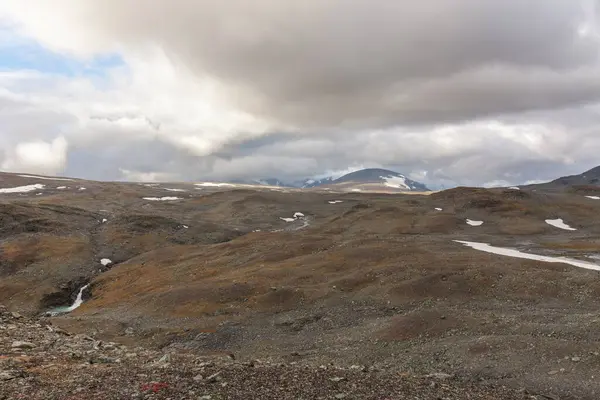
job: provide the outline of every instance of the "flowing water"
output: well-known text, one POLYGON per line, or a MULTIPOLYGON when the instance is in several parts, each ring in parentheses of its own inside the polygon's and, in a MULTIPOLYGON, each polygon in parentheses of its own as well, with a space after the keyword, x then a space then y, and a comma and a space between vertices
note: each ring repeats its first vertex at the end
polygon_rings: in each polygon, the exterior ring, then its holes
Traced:
POLYGON ((54 316, 70 312, 76 309, 83 304, 83 293, 89 286, 89 284, 84 285, 86 286, 81 287, 75 300, 73 304, 70 306, 57 307, 49 311, 48 310, 48 314, 54 316))

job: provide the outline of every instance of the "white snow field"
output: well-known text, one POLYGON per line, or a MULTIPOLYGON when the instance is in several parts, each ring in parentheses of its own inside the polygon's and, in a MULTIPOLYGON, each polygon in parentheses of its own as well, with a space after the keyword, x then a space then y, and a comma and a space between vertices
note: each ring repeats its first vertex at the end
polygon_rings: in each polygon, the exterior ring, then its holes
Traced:
POLYGON ((455 240, 455 242, 459 243, 477 250, 500 255, 518 258, 554 263, 563 263, 582 268, 600 271, 600 265, 576 259, 565 257, 553 257, 526 253, 513 249, 492 246, 492 245, 485 243, 455 240))
POLYGON ((28 185, 10 188, 0 188, 0 193, 25 193, 43 189, 45 188, 45 185, 41 184, 31 184, 33 185, 28 185))

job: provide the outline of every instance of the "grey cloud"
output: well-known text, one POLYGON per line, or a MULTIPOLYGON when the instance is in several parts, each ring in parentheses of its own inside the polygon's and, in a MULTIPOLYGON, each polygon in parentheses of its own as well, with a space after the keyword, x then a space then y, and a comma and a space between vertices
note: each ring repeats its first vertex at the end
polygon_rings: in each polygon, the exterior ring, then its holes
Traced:
MULTIPOLYGON (((381 166, 424 177, 428 181, 480 184, 497 180, 517 183, 580 171, 596 162, 600 147, 598 124, 600 120, 599 1, 586 0, 441 0, 401 1, 375 0, 309 0, 301 2, 274 0, 201 1, 77 0, 57 12, 43 0, 22 14, 22 18, 45 7, 52 23, 28 27, 53 48, 84 54, 117 49, 133 59, 150 47, 159 47, 173 62, 175 74, 191 86, 204 79, 211 79, 229 106, 270 122, 265 132, 248 134, 199 128, 202 117, 189 122, 201 101, 176 80, 161 82, 158 89, 133 93, 131 102, 110 104, 95 91, 90 102, 98 101, 100 111, 80 108, 75 116, 48 108, 36 110, 34 102, 21 103, 0 117, 11 124, 10 132, 41 132, 51 138, 56 127, 68 125, 69 153, 68 172, 78 176, 119 179, 123 169, 144 173, 163 172, 185 179, 227 179, 277 177, 290 180, 355 166, 381 166), (169 96, 176 97, 181 90, 183 101, 169 104, 169 96), (59 26, 68 27, 72 34, 60 37, 59 26), (25 122, 23 116, 39 116, 39 123, 25 122), (82 127, 72 121, 87 121, 82 127)), ((10 89, 30 93, 31 87, 10 89)))
POLYGON ((180 61, 199 76, 209 75, 216 78, 235 95, 239 106, 248 111, 298 126, 335 126, 358 122, 362 126, 455 121, 533 109, 555 108, 597 100, 600 95, 598 72, 598 39, 578 35, 579 29, 590 16, 585 14, 585 2, 573 0, 514 0, 492 1, 468 0, 427 0, 416 2, 390 2, 385 0, 281 2, 265 0, 256 2, 232 1, 219 4, 211 1, 154 2, 150 7, 140 0, 120 0, 107 3, 87 2, 89 23, 102 33, 129 44, 141 42, 159 43, 172 58, 180 61))
POLYGON ((596 0, 425 0, 417 1, 359 0, 348 2, 336 0, 311 0, 300 2, 273 0, 215 2, 211 0, 181 0, 176 2, 133 0, 78 0, 69 9, 61 10, 57 23, 73 24, 87 33, 76 40, 63 37, 55 39, 57 47, 72 45, 72 50, 87 50, 95 44, 111 42, 135 48, 146 44, 158 45, 180 66, 198 76, 216 78, 235 106, 285 125, 330 127, 337 126, 392 126, 396 124, 457 121, 528 110, 558 108, 597 100, 600 95, 598 65, 597 4, 596 0))

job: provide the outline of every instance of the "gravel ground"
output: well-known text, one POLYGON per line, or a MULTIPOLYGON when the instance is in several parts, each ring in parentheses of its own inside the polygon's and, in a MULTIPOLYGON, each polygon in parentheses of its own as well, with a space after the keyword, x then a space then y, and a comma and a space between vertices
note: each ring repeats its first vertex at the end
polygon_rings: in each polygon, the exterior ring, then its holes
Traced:
POLYGON ((0 399, 174 399, 214 400, 229 399, 475 399, 546 399, 551 398, 519 390, 468 383, 455 376, 434 372, 426 376, 416 376, 354 365, 344 368, 332 365, 314 366, 294 364, 273 364, 267 361, 237 362, 229 358, 217 357, 200 357, 187 353, 165 353, 98 341, 86 335, 73 335, 57 327, 7 311, 0 306, 0 399))

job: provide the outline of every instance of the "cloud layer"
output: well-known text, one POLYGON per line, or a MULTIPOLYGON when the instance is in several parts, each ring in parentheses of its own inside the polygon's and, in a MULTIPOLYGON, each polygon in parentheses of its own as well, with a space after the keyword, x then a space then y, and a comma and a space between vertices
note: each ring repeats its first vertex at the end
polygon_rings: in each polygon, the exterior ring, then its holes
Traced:
POLYGON ((117 53, 125 64, 106 68, 100 76, 73 75, 14 69, 0 73, 0 143, 5 152, 2 168, 35 172, 64 173, 101 179, 148 177, 234 179, 276 176, 291 179, 362 165, 395 167, 424 181, 471 184, 505 181, 513 184, 578 171, 599 164, 598 105, 600 98, 600 47, 599 6, 597 0, 425 0, 414 2, 314 0, 291 2, 277 0, 231 1, 57 0, 51 3, 41 0, 5 0, 0 7, 6 28, 0 44, 31 39, 48 50, 83 63, 117 53), (52 150, 54 157, 23 155, 52 150))

